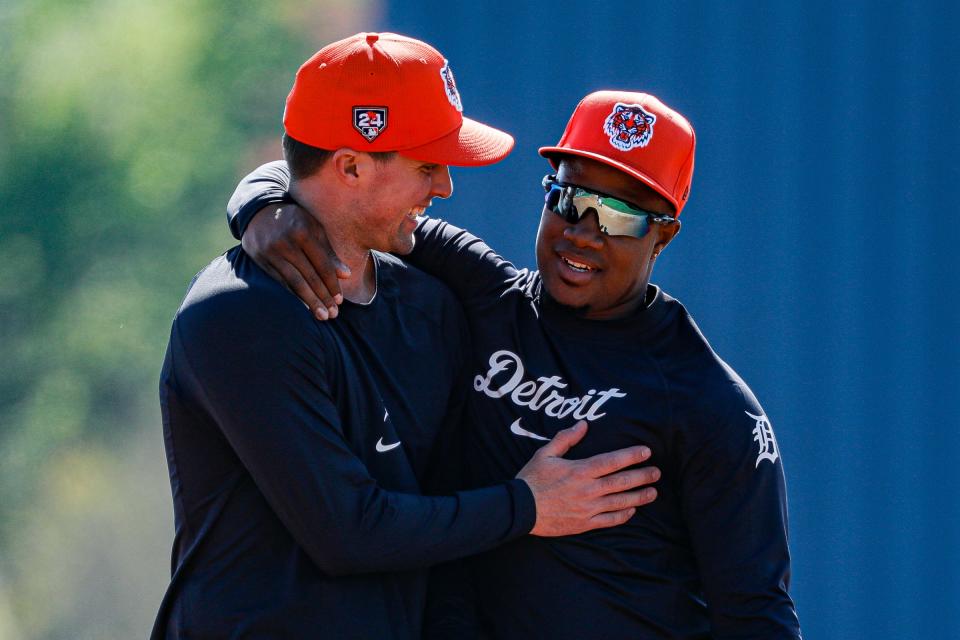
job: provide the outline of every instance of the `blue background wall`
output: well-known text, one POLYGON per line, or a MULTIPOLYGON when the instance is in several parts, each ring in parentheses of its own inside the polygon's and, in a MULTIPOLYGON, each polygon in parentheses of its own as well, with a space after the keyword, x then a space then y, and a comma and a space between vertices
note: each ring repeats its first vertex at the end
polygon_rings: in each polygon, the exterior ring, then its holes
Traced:
POLYGON ((543 195, 538 181, 548 168, 535 148, 556 142, 577 100, 596 88, 648 90, 690 118, 699 136, 692 198, 683 215, 684 230, 659 261, 653 280, 684 301, 716 348, 751 384, 776 426, 789 484, 795 596, 807 638, 960 638, 960 524, 957 398, 960 387, 960 313, 956 299, 960 286, 959 161, 958 3, 859 2, 613 3, 426 3, 396 0, 387 4, 376 28, 414 35, 435 44, 452 62, 468 115, 511 131, 518 141, 514 155, 496 167, 455 172, 456 199, 434 207, 434 213, 466 225, 520 265, 533 265, 533 240, 543 195))
POLYGON ((590 90, 613 87, 651 91, 688 116, 699 133, 697 168, 682 233, 658 261, 654 279, 685 302, 717 349, 750 382, 776 426, 789 483, 795 596, 808 639, 960 639, 960 519, 958 446, 960 238, 960 125, 960 3, 854 2, 501 3, 414 2, 410 0, 0 0, 0 423, 0 640, 122 640, 145 637, 168 583, 173 519, 157 395, 157 379, 174 311, 192 274, 231 244, 222 208, 237 179, 260 162, 279 156, 280 113, 296 67, 320 46, 361 30, 396 30, 435 43, 451 59, 468 114, 514 132, 518 149, 495 167, 456 171, 456 198, 431 210, 472 228, 521 265, 533 265, 533 239, 543 195, 538 182, 548 168, 535 148, 556 142, 575 103, 590 90))

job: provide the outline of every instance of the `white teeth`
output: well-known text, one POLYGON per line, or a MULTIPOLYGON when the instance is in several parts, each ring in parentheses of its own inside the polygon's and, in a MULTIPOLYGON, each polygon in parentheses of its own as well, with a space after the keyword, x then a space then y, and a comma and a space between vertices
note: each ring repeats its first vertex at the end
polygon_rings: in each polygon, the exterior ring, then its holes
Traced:
POLYGON ((594 269, 588 265, 572 261, 562 256, 561 257, 564 262, 571 268, 577 271, 582 272, 588 272, 594 269))
POLYGON ((410 219, 416 220, 420 216, 424 214, 426 210, 426 207, 413 207, 407 215, 410 219))

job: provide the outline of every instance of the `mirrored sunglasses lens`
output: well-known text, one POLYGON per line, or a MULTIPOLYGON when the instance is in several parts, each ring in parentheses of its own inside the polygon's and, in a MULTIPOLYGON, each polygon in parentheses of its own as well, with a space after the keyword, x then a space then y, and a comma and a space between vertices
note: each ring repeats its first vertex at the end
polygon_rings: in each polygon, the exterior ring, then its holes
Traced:
POLYGON ((559 216, 564 217, 564 215, 561 210, 562 189, 556 185, 551 185, 545 195, 545 204, 548 209, 559 216))
POLYGON ((637 238, 643 238, 649 231, 649 224, 646 216, 641 216, 629 214, 624 214, 604 206, 598 209, 598 221, 603 232, 609 235, 622 236, 629 236, 637 238))
POLYGON ((568 223, 575 223, 579 220, 580 216, 573 200, 573 191, 569 187, 562 189, 558 205, 558 212, 568 223))
POLYGON ((583 211, 593 210, 597 212, 598 223, 602 232, 608 235, 619 236, 629 236, 640 238, 645 236, 649 228, 647 216, 641 213, 631 213, 633 209, 621 201, 607 197, 599 197, 595 194, 580 190, 574 200, 578 208, 583 211))
POLYGON ((565 220, 570 223, 574 223, 580 219, 572 200, 571 189, 554 184, 550 186, 545 196, 545 204, 548 209, 565 220))

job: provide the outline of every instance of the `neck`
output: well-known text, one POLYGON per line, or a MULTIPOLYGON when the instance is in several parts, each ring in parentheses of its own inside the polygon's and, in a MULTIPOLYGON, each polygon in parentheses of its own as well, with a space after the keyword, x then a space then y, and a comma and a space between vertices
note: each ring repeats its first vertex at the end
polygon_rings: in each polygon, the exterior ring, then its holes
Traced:
POLYGON ((371 254, 369 249, 363 249, 354 245, 336 242, 328 232, 328 238, 334 251, 341 260, 350 268, 351 274, 349 278, 340 280, 341 289, 345 299, 355 303, 365 304, 372 300, 377 290, 376 276, 371 254))
POLYGON ((339 281, 344 298, 352 302, 364 304, 372 300, 377 290, 376 276, 369 248, 360 243, 345 222, 351 219, 350 212, 339 206, 333 198, 322 199, 312 197, 311 189, 305 188, 303 184, 294 182, 289 189, 296 201, 306 208, 309 213, 321 223, 329 243, 338 258, 350 268, 351 277, 339 281))

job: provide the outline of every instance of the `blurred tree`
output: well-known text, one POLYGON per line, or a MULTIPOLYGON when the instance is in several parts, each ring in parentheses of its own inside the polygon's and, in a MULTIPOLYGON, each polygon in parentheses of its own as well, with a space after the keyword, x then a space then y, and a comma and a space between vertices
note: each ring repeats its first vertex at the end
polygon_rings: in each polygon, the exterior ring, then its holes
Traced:
POLYGON ((298 0, 279 7, 265 0, 140 0, 6 0, 0 8, 0 395, 0 637, 124 638, 145 636, 165 584, 172 508, 164 479, 156 388, 171 318, 192 274, 233 243, 224 224, 223 206, 236 180, 259 160, 277 156, 283 101, 297 66, 319 45, 365 27, 369 4, 298 0), (129 577, 143 573, 143 563, 162 572, 133 580, 156 585, 148 595, 124 587, 129 577), (151 472, 149 492, 143 494, 140 473, 151 472))

